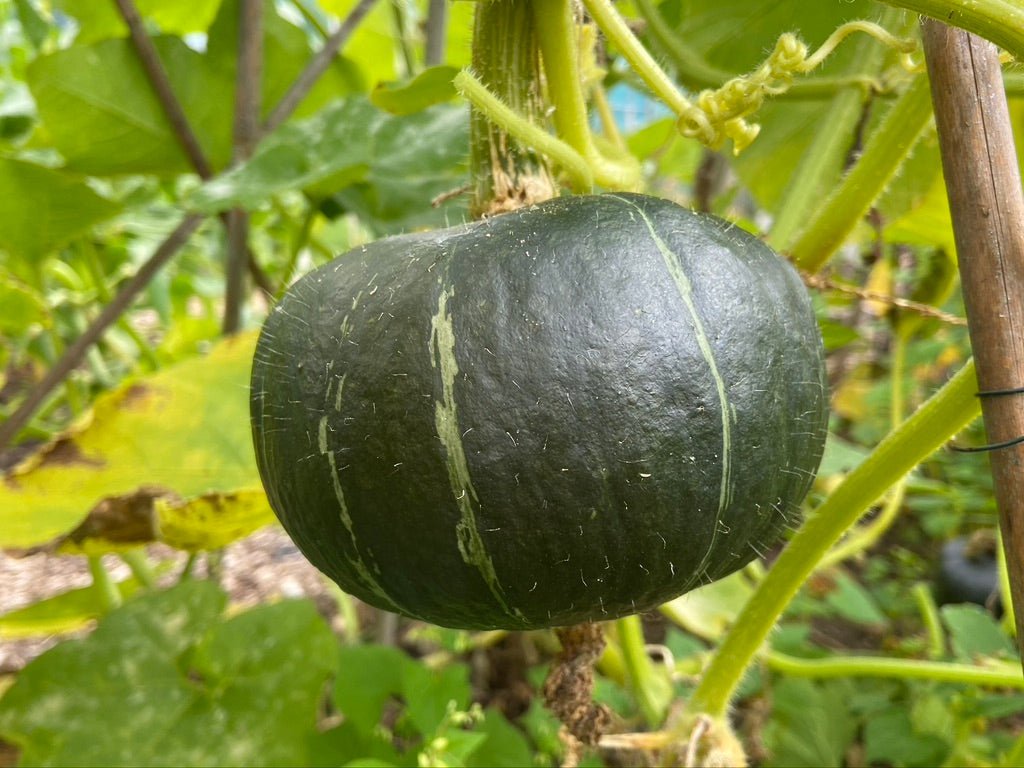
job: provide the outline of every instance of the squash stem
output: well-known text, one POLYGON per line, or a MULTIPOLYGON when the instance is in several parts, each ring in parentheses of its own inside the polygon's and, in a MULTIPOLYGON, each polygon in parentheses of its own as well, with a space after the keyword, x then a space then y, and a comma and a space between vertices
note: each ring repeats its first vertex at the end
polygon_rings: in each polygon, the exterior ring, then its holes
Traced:
MULTIPOLYGON (((549 0, 534 4, 534 25, 542 55, 545 78, 549 98, 553 106, 553 120, 559 138, 584 158, 593 175, 593 181, 605 187, 615 189, 633 189, 638 183, 640 174, 638 162, 626 153, 611 159, 597 149, 590 127, 587 107, 581 79, 581 67, 578 34, 571 0, 549 0)), ((575 183, 576 191, 591 191, 575 183)))
POLYGON ((746 604, 714 654, 691 700, 691 711, 708 713, 713 718, 723 716, 746 670, 790 601, 824 554, 864 511, 915 466, 978 416, 981 408, 974 394, 977 388, 973 361, 970 361, 907 420, 887 436, 821 505, 797 532, 746 604))
POLYGON ((137 548, 124 551, 119 553, 120 557, 130 569, 133 575, 142 587, 149 590, 154 589, 157 585, 157 575, 145 552, 142 548, 137 548))
MULTIPOLYGON (((861 527, 852 530, 846 539, 827 553, 815 568, 820 569, 834 565, 867 549, 876 543, 890 527, 898 515, 905 497, 907 478, 903 477, 889 489, 886 499, 881 511, 875 519, 861 527)), ((905 416, 905 399, 903 391, 907 346, 910 335, 898 333, 893 337, 890 358, 890 375, 890 427, 893 431, 898 428, 905 416)))
MULTIPOLYGON (((476 4, 472 50, 472 76, 466 71, 456 78, 456 87, 468 97, 476 84, 476 93, 481 93, 523 125, 534 126, 537 134, 553 138, 542 129, 543 108, 540 72, 540 55, 533 23, 533 0, 491 0, 476 4)), ((470 213, 475 218, 527 206, 557 196, 558 189, 543 154, 545 148, 507 127, 507 121, 482 111, 478 102, 472 99, 476 108, 470 112, 470 167, 473 189, 470 213)))

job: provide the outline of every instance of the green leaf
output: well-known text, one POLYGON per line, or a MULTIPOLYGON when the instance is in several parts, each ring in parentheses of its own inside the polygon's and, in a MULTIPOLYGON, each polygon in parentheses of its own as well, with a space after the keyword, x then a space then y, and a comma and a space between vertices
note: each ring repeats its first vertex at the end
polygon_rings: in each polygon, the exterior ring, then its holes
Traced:
MULTIPOLYGON (((393 11, 389 4, 377 3, 365 16, 356 28, 343 49, 344 53, 353 60, 362 72, 365 79, 372 86, 381 81, 390 81, 396 79, 397 70, 396 63, 398 54, 392 21, 393 11)), ((326 11, 342 19, 346 17, 360 0, 320 0, 319 5, 326 11)))
POLYGON ((452 205, 435 208, 430 204, 435 196, 459 187, 464 181, 468 139, 464 110, 448 105, 438 105, 409 116, 388 116, 361 97, 340 101, 307 120, 284 126, 262 144, 249 162, 205 184, 190 197, 191 206, 207 214, 235 207, 257 208, 271 197, 289 190, 301 189, 317 199, 342 191, 333 200, 384 232, 430 225, 444 225, 447 216, 459 218, 452 205))
MULTIPOLYGON (((136 0, 136 7, 143 18, 152 22, 164 33, 180 35, 204 31, 208 28, 213 19, 221 0, 136 0)), ((56 0, 56 7, 77 21, 79 30, 76 40, 77 44, 85 44, 112 37, 124 37, 128 35, 128 29, 114 3, 91 0, 56 0)))
POLYGON ((343 186, 365 178, 369 161, 373 153, 373 138, 386 116, 363 99, 351 99, 338 102, 309 119, 284 126, 263 142, 248 162, 207 183, 190 197, 190 205, 203 212, 212 213, 235 207, 255 208, 266 202, 274 195, 289 190, 331 186, 343 186))
POLYGON ((843 764, 845 752, 856 734, 857 722, 851 715, 845 702, 851 686, 845 681, 833 681, 818 683, 803 679, 781 679, 772 689, 773 718, 764 730, 765 743, 772 755, 767 765, 778 766, 838 766, 843 764))
POLYGON ((383 729, 377 728, 367 731, 351 720, 346 719, 339 725, 326 731, 314 734, 308 741, 308 765, 312 768, 334 768, 339 765, 349 765, 367 760, 375 761, 379 764, 390 765, 402 764, 401 759, 388 734, 383 729))
POLYGON ((447 105, 439 105, 414 115, 393 118, 382 125, 375 138, 375 156, 363 183, 353 185, 341 191, 334 199, 343 209, 355 212, 378 233, 389 234, 420 229, 442 227, 461 222, 465 217, 465 202, 457 196, 438 206, 433 206, 433 200, 439 196, 458 191, 467 181, 468 122, 462 109, 447 105))
MULTIPOLYGON (((21 283, 0 273, 0 307, 4 308, 0 315, 0 335, 8 335, 12 337, 27 335, 32 324, 47 327, 51 325, 52 320, 45 302, 37 293, 21 283)), ((0 161, 1 168, 4 161, 0 161)))
POLYGON ((58 170, 11 158, 0 158, 0 221, 4 222, 0 230, 0 248, 8 250, 13 254, 31 259, 39 258, 88 230, 92 225, 114 216, 119 210, 119 206, 95 193, 80 177, 58 170))
MULTIPOLYGON (((144 174, 173 175, 193 170, 172 130, 129 40, 112 39, 85 46, 75 46, 38 57, 28 68, 27 79, 50 140, 73 169, 93 175, 144 174)), ((161 36, 152 39, 177 97, 185 107, 192 128, 208 160, 215 168, 223 165, 230 156, 231 110, 224 108, 233 100, 234 86, 231 73, 217 70, 207 57, 187 47, 180 38, 161 36)))
POLYGON ((215 627, 184 659, 188 669, 182 673, 200 684, 190 706, 163 738, 162 753, 176 756, 172 762, 185 766, 214 761, 223 765, 304 765, 307 740, 315 730, 323 687, 336 667, 336 640, 311 601, 290 601, 254 608, 215 627))
POLYGON ((452 100, 457 95, 452 81, 459 69, 451 66, 437 66, 426 69, 410 81, 397 83, 387 82, 378 84, 370 94, 370 101, 380 109, 396 115, 406 115, 421 111, 433 105, 452 100))
POLYGON ((432 735, 445 719, 450 708, 461 711, 468 709, 471 694, 468 671, 465 665, 455 664, 438 669, 431 669, 421 664, 412 664, 405 667, 402 682, 402 692, 405 699, 407 716, 421 734, 428 736, 432 735))
POLYGON ((22 748, 22 764, 171 765, 297 765, 306 763, 308 739, 315 734, 320 694, 335 665, 334 636, 309 601, 292 601, 261 607, 222 622, 218 621, 225 605, 225 596, 210 582, 186 582, 171 590, 138 598, 109 615, 89 638, 56 647, 29 665, 0 702, 0 734, 22 748))
POLYGON ((486 740, 468 755, 464 762, 467 768, 517 768, 534 764, 533 756, 528 743, 523 733, 509 722, 501 713, 494 710, 487 710, 483 720, 476 728, 477 732, 486 736, 486 740))
POLYGON ((921 734, 915 731, 910 714, 900 706, 875 715, 867 720, 864 731, 865 759, 869 764, 879 763, 891 765, 914 766, 933 766, 942 764, 949 750, 949 744, 943 739, 930 734, 921 734))
POLYGON ((980 656, 992 656, 996 655, 1013 656, 1015 652, 1015 647, 1012 641, 1002 630, 998 622, 979 606, 971 604, 944 605, 940 611, 944 622, 950 634, 950 640, 954 655, 958 658, 971 661, 980 656))
POLYGON ((225 607, 226 597, 210 582, 187 582, 169 591, 139 597, 106 617, 88 638, 60 644, 28 664, 0 701, 0 736, 20 747, 22 765, 125 765, 154 764, 159 757, 166 764, 174 761, 160 750, 159 741, 197 696, 175 659, 215 622, 225 607))
POLYGON ((334 686, 334 702, 348 722, 352 722, 363 733, 370 733, 379 723, 385 705, 391 698, 401 695, 405 671, 416 664, 398 649, 388 646, 343 646, 339 653, 338 673, 334 686))
POLYGON ((881 612, 871 594, 855 581, 845 574, 840 573, 835 576, 835 588, 826 595, 825 602, 842 617, 854 622, 872 625, 884 625, 888 623, 885 615, 881 612))
MULTIPOLYGON (((97 398, 89 424, 55 442, 13 470, 0 481, 0 547, 31 547, 51 541, 86 520, 74 540, 84 548, 89 540, 101 548, 114 544, 131 545, 153 540, 161 518, 154 517, 154 499, 165 498, 181 504, 199 499, 220 500, 220 514, 232 514, 230 494, 262 494, 249 430, 248 380, 256 333, 246 333, 220 343, 206 356, 192 359, 129 382, 97 398)), ((274 519, 264 499, 263 522, 274 519)), ((251 519, 252 509, 244 509, 242 516, 251 519)))

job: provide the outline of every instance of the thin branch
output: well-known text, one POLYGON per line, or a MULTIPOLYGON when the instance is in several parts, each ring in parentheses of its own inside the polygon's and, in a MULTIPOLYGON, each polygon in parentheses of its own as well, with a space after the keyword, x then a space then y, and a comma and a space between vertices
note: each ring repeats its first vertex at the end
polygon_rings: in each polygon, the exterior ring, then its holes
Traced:
POLYGON ((820 275, 802 270, 798 271, 806 286, 820 290, 827 290, 854 296, 864 300, 880 302, 911 311, 926 317, 934 318, 951 325, 964 326, 968 324, 964 318, 943 311, 930 305, 880 292, 867 290, 841 284, 820 275))
POLYGON ((182 107, 174 93, 169 79, 160 61, 158 53, 151 39, 145 30, 142 19, 132 0, 114 0, 129 30, 130 36, 138 56, 170 124, 173 132, 199 176, 205 180, 212 177, 212 169, 205 155, 182 107))
MULTIPOLYGON (((922 21, 922 37, 931 85, 937 130, 952 219, 965 305, 981 391, 1010 390, 1024 386, 1024 278, 1024 197, 996 46, 979 37, 932 20, 922 21)), ((1018 644, 1024 646, 1024 471, 1024 446, 1017 444, 989 455, 1015 612, 1018 644)), ((982 397, 982 410, 989 439, 995 444, 1008 445, 1024 434, 1024 397, 982 397)))
MULTIPOLYGON (((243 163, 251 156, 259 137, 259 123, 263 43, 262 0, 244 0, 239 9, 238 30, 238 51, 232 155, 232 165, 243 163)), ((245 290, 245 274, 249 261, 248 241, 249 213, 241 208, 231 210, 227 217, 227 255, 225 305, 222 329, 225 334, 237 333, 241 325, 241 313, 245 290)))
POLYGON ((122 314, 158 272, 185 243, 205 218, 198 214, 190 214, 182 220, 132 278, 127 281, 82 334, 69 346, 43 379, 31 391, 15 412, 0 427, 0 451, 4 450, 18 433, 29 421, 36 410, 57 385, 82 362, 87 351, 122 314))
POLYGON ((321 49, 313 58, 265 120, 262 129, 262 136, 270 133, 287 119, 310 91, 318 79, 327 70, 335 56, 351 35, 357 26, 371 9, 377 0, 360 0, 337 29, 325 42, 321 49))

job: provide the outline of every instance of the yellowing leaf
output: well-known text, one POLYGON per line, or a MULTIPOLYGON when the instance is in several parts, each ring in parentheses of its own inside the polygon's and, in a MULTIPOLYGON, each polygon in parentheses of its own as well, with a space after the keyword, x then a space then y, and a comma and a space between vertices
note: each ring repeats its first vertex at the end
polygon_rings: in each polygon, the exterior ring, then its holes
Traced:
MULTIPOLYGON (((128 544, 154 536, 157 525, 150 516, 156 499, 173 499, 179 504, 202 498, 254 493, 260 486, 251 440, 248 410, 248 380, 256 333, 247 333, 219 343, 208 355, 170 366, 147 378, 138 378, 97 399, 89 423, 62 438, 0 480, 0 547, 31 547, 47 543, 73 530, 93 512, 77 539, 128 544)), ((241 517, 248 520, 253 513, 248 499, 241 517)))
POLYGON ((185 503, 178 503, 165 499, 156 499, 155 506, 159 539, 172 547, 189 551, 207 550, 222 547, 276 520, 261 486, 255 489, 226 494, 210 494, 185 503))

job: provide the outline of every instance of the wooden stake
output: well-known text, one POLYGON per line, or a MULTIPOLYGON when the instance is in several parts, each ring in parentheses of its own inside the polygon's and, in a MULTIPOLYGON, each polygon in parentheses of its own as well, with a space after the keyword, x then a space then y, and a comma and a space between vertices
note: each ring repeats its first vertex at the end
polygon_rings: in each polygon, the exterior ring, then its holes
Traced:
MULTIPOLYGON (((981 392, 1024 388, 1024 199, 996 46, 981 38, 932 20, 923 20, 922 31, 947 191, 951 210, 966 310, 981 392)), ((990 457, 1015 613, 1018 646, 1024 644, 1024 444, 990 451, 990 457)), ((982 398, 983 415, 990 443, 999 443, 1024 435, 1024 394, 1006 394, 982 398)))

